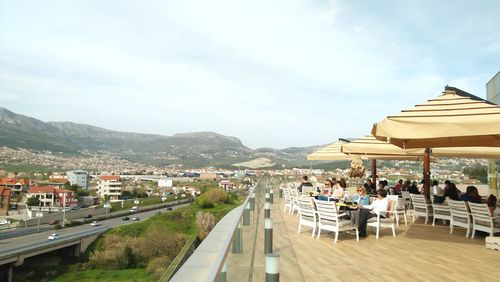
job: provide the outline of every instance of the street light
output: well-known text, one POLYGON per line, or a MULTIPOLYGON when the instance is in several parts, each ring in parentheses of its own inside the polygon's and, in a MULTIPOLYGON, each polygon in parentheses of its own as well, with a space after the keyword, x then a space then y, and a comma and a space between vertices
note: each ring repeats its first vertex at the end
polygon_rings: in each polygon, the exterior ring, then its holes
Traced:
POLYGON ((111 204, 108 202, 106 202, 103 206, 105 209, 106 214, 105 216, 107 219, 109 210, 111 208, 111 204))

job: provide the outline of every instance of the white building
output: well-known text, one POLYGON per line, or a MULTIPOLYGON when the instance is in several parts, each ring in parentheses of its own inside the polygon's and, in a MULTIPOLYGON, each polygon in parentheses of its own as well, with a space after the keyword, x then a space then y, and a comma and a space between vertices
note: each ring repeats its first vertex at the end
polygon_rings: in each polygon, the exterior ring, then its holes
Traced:
POLYGON ((109 176, 100 176, 98 183, 97 191, 97 195, 101 198, 105 198, 108 196, 110 201, 111 200, 117 200, 120 198, 122 191, 121 185, 120 176, 116 175, 113 175, 109 176))
POLYGON ((89 188, 88 187, 88 174, 86 171, 80 170, 75 170, 71 171, 65 172, 71 185, 75 185, 75 184, 85 189, 89 188))

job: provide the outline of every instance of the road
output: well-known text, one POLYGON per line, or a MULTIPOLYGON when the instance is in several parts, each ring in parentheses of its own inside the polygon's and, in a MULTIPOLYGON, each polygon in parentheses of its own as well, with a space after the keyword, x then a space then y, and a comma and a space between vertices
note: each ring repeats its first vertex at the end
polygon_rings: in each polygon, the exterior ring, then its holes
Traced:
MULTIPOLYGON (((0 254, 9 250, 10 249, 21 247, 35 243, 48 241, 48 235, 52 233, 56 233, 60 234, 62 238, 69 235, 83 232, 102 227, 112 228, 118 226, 136 223, 130 219, 134 216, 139 217, 141 222, 161 211, 163 213, 171 211, 166 208, 163 208, 150 211, 133 213, 129 215, 130 220, 126 221, 122 221, 121 217, 100 221, 101 225, 100 227, 96 227, 90 226, 90 223, 78 226, 71 227, 58 230, 53 230, 11 238, 0 240, 0 254)), ((181 207, 189 205, 191 203, 187 203, 170 207, 174 210, 181 207)))

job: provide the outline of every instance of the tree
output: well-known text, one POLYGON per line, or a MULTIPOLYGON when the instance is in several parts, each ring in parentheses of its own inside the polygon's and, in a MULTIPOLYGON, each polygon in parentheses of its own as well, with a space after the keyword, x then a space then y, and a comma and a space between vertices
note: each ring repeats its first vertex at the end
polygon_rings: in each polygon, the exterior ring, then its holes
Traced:
POLYGON ((466 167, 463 169, 463 173, 469 176, 469 178, 474 179, 481 181, 481 183, 488 183, 488 171, 486 166, 478 165, 471 167, 466 167))
POLYGON ((36 196, 33 196, 26 200, 28 201, 26 202, 27 206, 38 206, 40 201, 39 200, 36 196))

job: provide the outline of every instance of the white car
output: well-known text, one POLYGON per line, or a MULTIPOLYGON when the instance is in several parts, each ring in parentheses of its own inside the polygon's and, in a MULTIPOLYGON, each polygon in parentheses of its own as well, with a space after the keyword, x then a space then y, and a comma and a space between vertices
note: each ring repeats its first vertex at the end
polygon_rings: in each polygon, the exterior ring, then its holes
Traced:
POLYGON ((53 240, 60 239, 60 235, 56 233, 52 233, 54 234, 50 234, 48 237, 48 240, 53 240))
POLYGON ((132 221, 139 221, 140 220, 139 217, 132 217, 132 221))
POLYGON ((93 222, 89 225, 94 226, 100 226, 100 222, 96 221, 91 221, 93 222))
POLYGON ((138 208, 138 206, 134 206, 128 211, 132 212, 136 212, 138 208))

